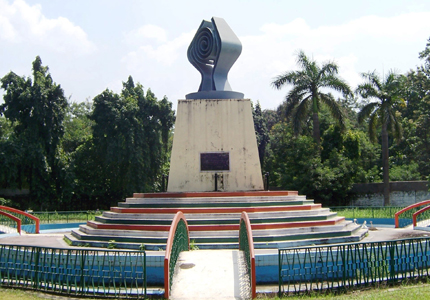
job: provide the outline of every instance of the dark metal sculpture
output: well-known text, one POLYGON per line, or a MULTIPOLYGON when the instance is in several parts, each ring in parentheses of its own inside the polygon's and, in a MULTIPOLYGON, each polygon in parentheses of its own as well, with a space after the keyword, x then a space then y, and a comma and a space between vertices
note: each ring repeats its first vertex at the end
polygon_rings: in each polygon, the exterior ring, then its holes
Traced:
POLYGON ((187 94, 185 99, 243 99, 244 95, 243 93, 232 91, 227 77, 229 71, 241 53, 242 46, 239 40, 224 19, 213 17, 211 21, 203 20, 195 36, 188 49, 188 58, 191 64, 201 73, 202 79, 198 92, 187 94))

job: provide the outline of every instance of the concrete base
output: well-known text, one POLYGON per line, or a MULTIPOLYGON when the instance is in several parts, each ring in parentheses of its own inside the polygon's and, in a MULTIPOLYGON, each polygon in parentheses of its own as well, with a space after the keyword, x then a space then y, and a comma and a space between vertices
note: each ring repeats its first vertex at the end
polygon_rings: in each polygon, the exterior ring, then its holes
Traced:
POLYGON ((202 100, 179 100, 170 166, 168 192, 202 192, 215 190, 215 173, 217 173, 217 191, 256 191, 264 189, 252 114, 251 103, 249 99, 204 99, 202 100), (206 159, 210 162, 205 166, 206 159))

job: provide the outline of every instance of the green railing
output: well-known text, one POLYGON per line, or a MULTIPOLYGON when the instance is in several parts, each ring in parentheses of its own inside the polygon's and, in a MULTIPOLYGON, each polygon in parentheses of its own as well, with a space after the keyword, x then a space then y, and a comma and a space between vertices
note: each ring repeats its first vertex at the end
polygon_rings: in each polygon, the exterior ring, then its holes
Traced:
MULTIPOLYGON (((364 207, 342 206, 334 207, 330 207, 330 210, 339 214, 337 215, 343 216, 350 219, 360 218, 367 219, 365 218, 374 219, 396 219, 396 214, 398 214, 397 221, 398 223, 396 227, 406 227, 413 224, 413 214, 420 209, 418 203, 413 205, 408 209, 404 211, 405 207, 395 206, 386 206, 364 207)), ((419 219, 430 219, 430 211, 424 213, 420 215, 419 219)))
POLYGON ((114 298, 136 298, 141 299, 146 298, 147 290, 146 261, 146 253, 142 251, 96 250, 65 249, 22 246, 14 246, 0 245, 0 285, 9 287, 28 288, 35 290, 48 291, 73 296, 84 296, 114 298))
POLYGON ((388 218, 393 219, 395 213, 403 208, 398 206, 380 206, 370 207, 348 206, 339 206, 335 207, 330 207, 330 211, 336 212, 340 215, 350 219, 357 218, 373 218, 371 219, 380 218, 388 218))
POLYGON ((95 216, 101 215, 103 211, 97 210, 95 211, 43 211, 29 212, 33 215, 39 218, 42 224, 61 223, 69 223, 84 222, 95 219, 95 216))
POLYGON ((246 268, 248 276, 250 283, 250 287, 252 299, 256 298, 256 284, 255 261, 255 257, 252 232, 250 221, 248 216, 246 212, 242 212, 240 221, 239 238, 239 250, 244 251, 245 256, 246 268))
POLYGON ((279 296, 294 293, 304 293, 314 291, 345 289, 361 286, 377 285, 381 283, 395 283, 410 278, 428 278, 430 266, 430 238, 417 238, 391 241, 347 244, 280 249, 278 250, 279 266, 279 296))
MULTIPOLYGON (((102 211, 97 210, 95 211, 44 211, 37 212, 29 211, 18 213, 11 211, 7 212, 12 215, 21 219, 21 224, 24 230, 28 233, 38 233, 38 226, 34 218, 35 217, 39 219, 39 224, 47 224, 70 223, 75 223, 84 222, 95 219, 95 217, 102 214, 102 211)), ((0 216, 0 225, 13 228, 17 228, 16 222, 11 222, 11 220, 5 217, 0 216)))
POLYGON ((177 212, 172 222, 170 229, 166 246, 166 250, 164 262, 164 282, 165 292, 164 296, 167 300, 169 297, 174 271, 177 260, 181 251, 189 251, 190 247, 189 238, 189 233, 188 224, 182 212, 177 212))

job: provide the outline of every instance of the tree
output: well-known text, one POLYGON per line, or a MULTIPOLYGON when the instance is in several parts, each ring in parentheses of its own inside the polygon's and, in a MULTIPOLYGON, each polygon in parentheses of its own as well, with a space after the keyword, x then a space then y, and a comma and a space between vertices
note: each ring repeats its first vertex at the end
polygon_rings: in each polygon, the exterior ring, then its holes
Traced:
POLYGON ((276 77, 272 84, 275 88, 280 89, 286 84, 291 84, 293 87, 286 96, 285 115, 287 118, 291 117, 294 130, 296 134, 300 131, 302 123, 306 119, 310 112, 312 113, 313 131, 313 138, 320 152, 320 133, 319 118, 318 114, 322 103, 328 106, 333 117, 338 121, 341 128, 345 127, 342 111, 333 96, 329 93, 322 92, 322 88, 328 88, 347 95, 352 94, 350 88, 347 83, 338 77, 338 66, 333 62, 329 62, 325 63, 320 67, 317 62, 308 58, 303 51, 299 51, 297 62, 302 69, 298 71, 290 71, 276 77))
POLYGON ((264 119, 260 104, 258 101, 257 103, 254 110, 253 108, 253 115, 254 127, 256 135, 260 162, 262 169, 263 169, 264 164, 264 160, 266 151, 266 147, 267 147, 270 140, 268 131, 265 119, 264 119))
POLYGON ((425 69, 430 70, 430 39, 429 37, 427 44, 426 43, 426 48, 421 52, 419 54, 419 58, 424 60, 425 62, 425 66, 421 68, 425 69))
POLYGON ((347 205, 351 192, 352 185, 357 179, 357 175, 364 179, 374 171, 364 169, 361 162, 367 151, 364 141, 365 134, 358 131, 348 131, 343 135, 338 134, 338 126, 331 126, 321 134, 325 143, 323 151, 326 157, 323 161, 313 147, 313 137, 304 135, 294 136, 292 128, 279 121, 271 130, 271 150, 272 155, 268 164, 272 182, 283 189, 298 190, 300 194, 305 194, 316 201, 325 205, 347 205))
POLYGON ((397 110, 400 103, 403 103, 402 94, 402 80, 400 76, 391 70, 388 75, 382 80, 376 72, 372 72, 361 74, 366 81, 356 89, 356 93, 365 99, 375 99, 378 101, 369 103, 362 108, 358 115, 358 122, 363 124, 364 120, 368 120, 368 132, 372 141, 376 141, 376 133, 377 127, 381 126, 381 137, 382 159, 383 172, 384 194, 384 206, 390 205, 389 166, 389 149, 388 130, 392 133, 395 138, 399 141, 402 135, 402 129, 397 110))
POLYGON ((67 111, 64 122, 65 132, 63 137, 61 141, 63 151, 67 154, 72 154, 79 146, 83 144, 88 140, 92 138, 92 131, 93 121, 89 118, 92 111, 92 102, 88 101, 78 103, 72 103, 68 106, 67 111))
POLYGON ((30 188, 30 193, 33 199, 44 205, 51 205, 56 198, 56 194, 61 188, 60 175, 62 168, 61 162, 58 157, 59 143, 64 132, 63 121, 67 104, 67 100, 61 87, 54 82, 47 67, 43 66, 41 59, 38 55, 33 63, 33 79, 19 76, 12 72, 9 73, 1 79, 1 87, 6 91, 4 97, 4 104, 0 106, 0 113, 12 122, 15 146, 20 148, 22 152, 21 159, 15 163, 20 166, 18 181, 30 188))
POLYGON ((92 137, 82 145, 78 147, 73 160, 73 167, 79 192, 90 199, 100 208, 116 202, 120 199, 129 196, 134 192, 151 192, 158 189, 158 179, 161 173, 161 168, 167 154, 162 141, 167 141, 169 132, 173 124, 174 116, 170 103, 165 97, 159 102, 149 88, 146 93, 140 83, 134 84, 131 76, 123 84, 123 88, 120 94, 106 90, 94 98, 93 110, 89 117, 92 122, 92 137))

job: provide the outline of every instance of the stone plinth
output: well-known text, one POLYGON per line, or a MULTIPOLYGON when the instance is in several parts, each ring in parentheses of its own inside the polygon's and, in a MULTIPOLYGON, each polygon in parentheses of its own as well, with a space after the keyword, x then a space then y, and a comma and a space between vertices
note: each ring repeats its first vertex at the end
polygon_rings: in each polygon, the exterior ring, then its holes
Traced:
POLYGON ((249 99, 203 99, 201 100, 179 100, 177 114, 171 159, 168 188, 168 192, 199 192, 215 190, 215 172, 217 175, 217 191, 256 191, 264 189, 253 121, 251 103, 249 99))

